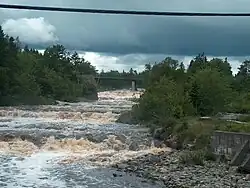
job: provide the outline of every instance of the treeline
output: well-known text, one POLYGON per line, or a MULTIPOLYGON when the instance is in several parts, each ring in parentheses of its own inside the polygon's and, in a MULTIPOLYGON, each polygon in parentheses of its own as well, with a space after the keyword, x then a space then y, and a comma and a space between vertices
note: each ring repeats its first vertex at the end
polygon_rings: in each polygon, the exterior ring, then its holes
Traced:
MULTIPOLYGON (((237 74, 233 76, 230 64, 226 58, 222 59, 214 58, 209 61, 204 54, 200 54, 192 60, 186 69, 182 63, 169 57, 154 66, 146 65, 146 69, 144 72, 144 76, 147 81, 146 90, 139 100, 139 103, 133 107, 133 117, 138 121, 149 126, 154 131, 159 128, 161 128, 163 139, 167 139, 176 133, 181 139, 185 139, 184 134, 188 134, 193 140, 197 140, 197 135, 201 138, 209 138, 209 134, 212 128, 222 130, 235 131, 235 127, 224 122, 223 126, 218 126, 218 121, 211 124, 207 127, 202 123, 194 121, 194 117, 207 116, 213 117, 220 112, 250 113, 250 60, 245 60, 240 66, 237 74)), ((241 124, 236 126, 237 131, 250 131, 248 124, 241 124)))
POLYGON ((97 93, 95 79, 90 79, 82 78, 81 74, 96 75, 96 70, 90 63, 79 57, 79 56, 76 52, 72 54, 67 51, 62 45, 57 45, 51 46, 45 49, 44 54, 39 53, 37 50, 28 48, 28 45, 23 49, 18 39, 5 35, 0 26, 0 105, 40 104, 45 104, 53 102, 56 100, 69 101, 77 101, 78 98, 86 98, 97 99, 97 93))

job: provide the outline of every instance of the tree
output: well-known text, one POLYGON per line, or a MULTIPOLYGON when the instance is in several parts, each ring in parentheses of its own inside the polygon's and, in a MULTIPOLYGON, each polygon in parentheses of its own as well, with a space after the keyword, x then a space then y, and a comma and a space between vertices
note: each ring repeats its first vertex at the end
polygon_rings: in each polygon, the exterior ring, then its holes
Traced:
POLYGON ((222 74, 226 76, 228 76, 232 77, 232 75, 231 66, 227 60, 227 58, 224 59, 226 60, 223 60, 218 58, 214 58, 209 61, 209 66, 214 69, 216 69, 222 74))
POLYGON ((211 115, 224 110, 226 105, 229 101, 228 101, 230 96, 229 96, 231 91, 230 88, 230 84, 227 79, 223 76, 221 76, 220 72, 215 69, 204 69, 194 74, 191 80, 191 84, 190 95, 193 105, 196 109, 197 113, 201 115, 211 115))
POLYGON ((207 63, 207 58, 204 54, 203 52, 202 54, 198 54, 198 56, 196 56, 193 60, 192 59, 190 63, 187 71, 192 74, 196 73, 196 72, 204 69, 205 67, 206 69, 207 63))
POLYGON ((239 70, 235 77, 235 82, 234 87, 235 87, 237 91, 242 92, 249 92, 250 90, 250 61, 248 60, 246 60, 240 65, 239 70))
POLYGON ((82 73, 95 75, 96 71, 95 68, 90 63, 79 57, 77 53, 72 54, 61 45, 56 45, 50 46, 45 50, 44 54, 40 54, 37 50, 31 49, 26 45, 22 51, 21 44, 18 39, 5 35, 1 27, 0 28, 0 105, 3 104, 7 105, 10 104, 36 104, 40 101, 42 104, 51 99, 55 100, 76 101, 78 97, 88 96, 92 93, 97 95, 95 80, 86 79, 82 79, 80 74, 82 73), (30 101, 31 98, 36 101, 30 101))
POLYGON ((151 64, 145 64, 145 71, 150 71, 152 67, 151 64))

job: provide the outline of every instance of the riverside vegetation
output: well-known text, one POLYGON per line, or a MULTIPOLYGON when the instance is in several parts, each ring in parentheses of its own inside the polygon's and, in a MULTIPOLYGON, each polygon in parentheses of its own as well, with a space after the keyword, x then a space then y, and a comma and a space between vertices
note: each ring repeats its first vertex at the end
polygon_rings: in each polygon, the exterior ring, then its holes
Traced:
POLYGON ((127 172, 134 172, 140 176, 163 181, 166 187, 239 187, 250 187, 250 176, 238 173, 236 169, 228 164, 228 159, 221 156, 218 158, 211 152, 210 144, 212 133, 216 130, 238 132, 250 132, 250 91, 250 61, 246 60, 241 64, 236 75, 232 74, 231 67, 227 59, 221 59, 215 58, 208 60, 204 54, 200 54, 191 61, 189 66, 185 69, 183 63, 168 57, 161 62, 152 66, 148 63, 143 74, 146 81, 145 91, 137 102, 133 107, 132 111, 121 115, 117 121, 135 124, 136 123, 148 126, 156 142, 155 146, 160 147, 164 145, 173 148, 173 152, 164 152, 158 155, 144 156, 138 158, 127 162, 118 168, 127 172), (222 118, 224 113, 230 113, 233 117, 234 121, 227 121, 222 118))
POLYGON ((106 72, 102 71, 99 73, 91 63, 80 57, 76 52, 72 53, 66 50, 63 45, 55 45, 47 47, 42 55, 37 49, 32 49, 22 45, 17 38, 11 37, 5 34, 0 25, 0 105, 20 105, 24 104, 28 105, 45 104, 55 103, 56 100, 72 102, 76 102, 80 99, 85 99, 94 100, 98 99, 97 92, 98 87, 102 89, 108 89, 113 88, 118 89, 122 87, 130 87, 131 83, 127 81, 122 83, 115 81, 106 81, 102 82, 97 86, 96 82, 93 77, 97 75, 104 76, 114 77, 137 75, 137 72, 132 69, 128 72, 123 71, 122 74, 114 70, 106 72))
POLYGON ((246 60, 241 64, 238 72, 235 76, 232 74, 231 67, 227 59, 212 58, 209 62, 204 54, 200 54, 191 61, 189 67, 185 69, 183 63, 168 57, 157 65, 156 63, 153 67, 147 66, 145 75, 147 80, 147 85, 144 93, 133 108, 132 114, 134 119, 142 124, 148 125, 157 138, 163 140, 175 137, 179 147, 181 148, 188 144, 192 144, 197 150, 209 145, 211 133, 215 130, 242 132, 250 132, 249 118, 248 114, 250 110, 250 61, 246 60), (241 113, 236 119, 245 123, 234 122, 222 120, 217 117, 220 112, 241 113), (211 117, 200 121, 200 116, 210 116, 211 117))
POLYGON ((22 49, 19 40, 6 35, 0 27, 0 105, 41 104, 48 104, 53 103, 57 100, 68 101, 75 101, 81 97, 90 97, 96 100, 97 94, 95 83, 95 80, 84 80, 80 77, 80 73, 89 74, 95 74, 95 68, 90 63, 79 57, 77 53, 70 54, 62 45, 56 45, 46 48, 43 55, 34 49, 29 49, 26 45, 22 51, 22 49))

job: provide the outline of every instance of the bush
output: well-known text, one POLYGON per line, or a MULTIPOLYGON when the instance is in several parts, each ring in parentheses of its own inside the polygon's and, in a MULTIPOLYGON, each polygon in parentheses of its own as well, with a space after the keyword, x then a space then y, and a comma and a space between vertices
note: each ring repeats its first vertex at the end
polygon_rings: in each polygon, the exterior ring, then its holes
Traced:
POLYGON ((187 112, 186 108, 189 106, 188 101, 189 101, 186 97, 184 89, 174 81, 165 77, 162 77, 159 82, 155 83, 155 85, 151 85, 140 98, 139 103, 135 109, 135 114, 141 122, 146 123, 159 125, 160 127, 164 127, 164 129, 168 129, 168 131, 171 131, 173 122, 172 119, 179 119, 185 116, 187 112))
POLYGON ((204 165, 205 157, 205 153, 202 151, 187 151, 183 153, 179 156, 179 161, 181 164, 192 165, 199 165, 203 166, 204 165))

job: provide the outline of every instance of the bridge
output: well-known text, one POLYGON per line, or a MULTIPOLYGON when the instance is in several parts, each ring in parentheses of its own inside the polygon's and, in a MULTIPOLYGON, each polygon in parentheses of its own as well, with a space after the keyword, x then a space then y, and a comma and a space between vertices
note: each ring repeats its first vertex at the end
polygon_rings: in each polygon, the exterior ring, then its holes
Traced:
POLYGON ((142 81, 143 79, 139 77, 133 77, 135 76, 127 77, 114 77, 100 76, 96 76, 94 77, 97 82, 99 82, 101 80, 122 80, 131 81, 131 85, 132 91, 137 91, 137 83, 138 81, 142 81))

